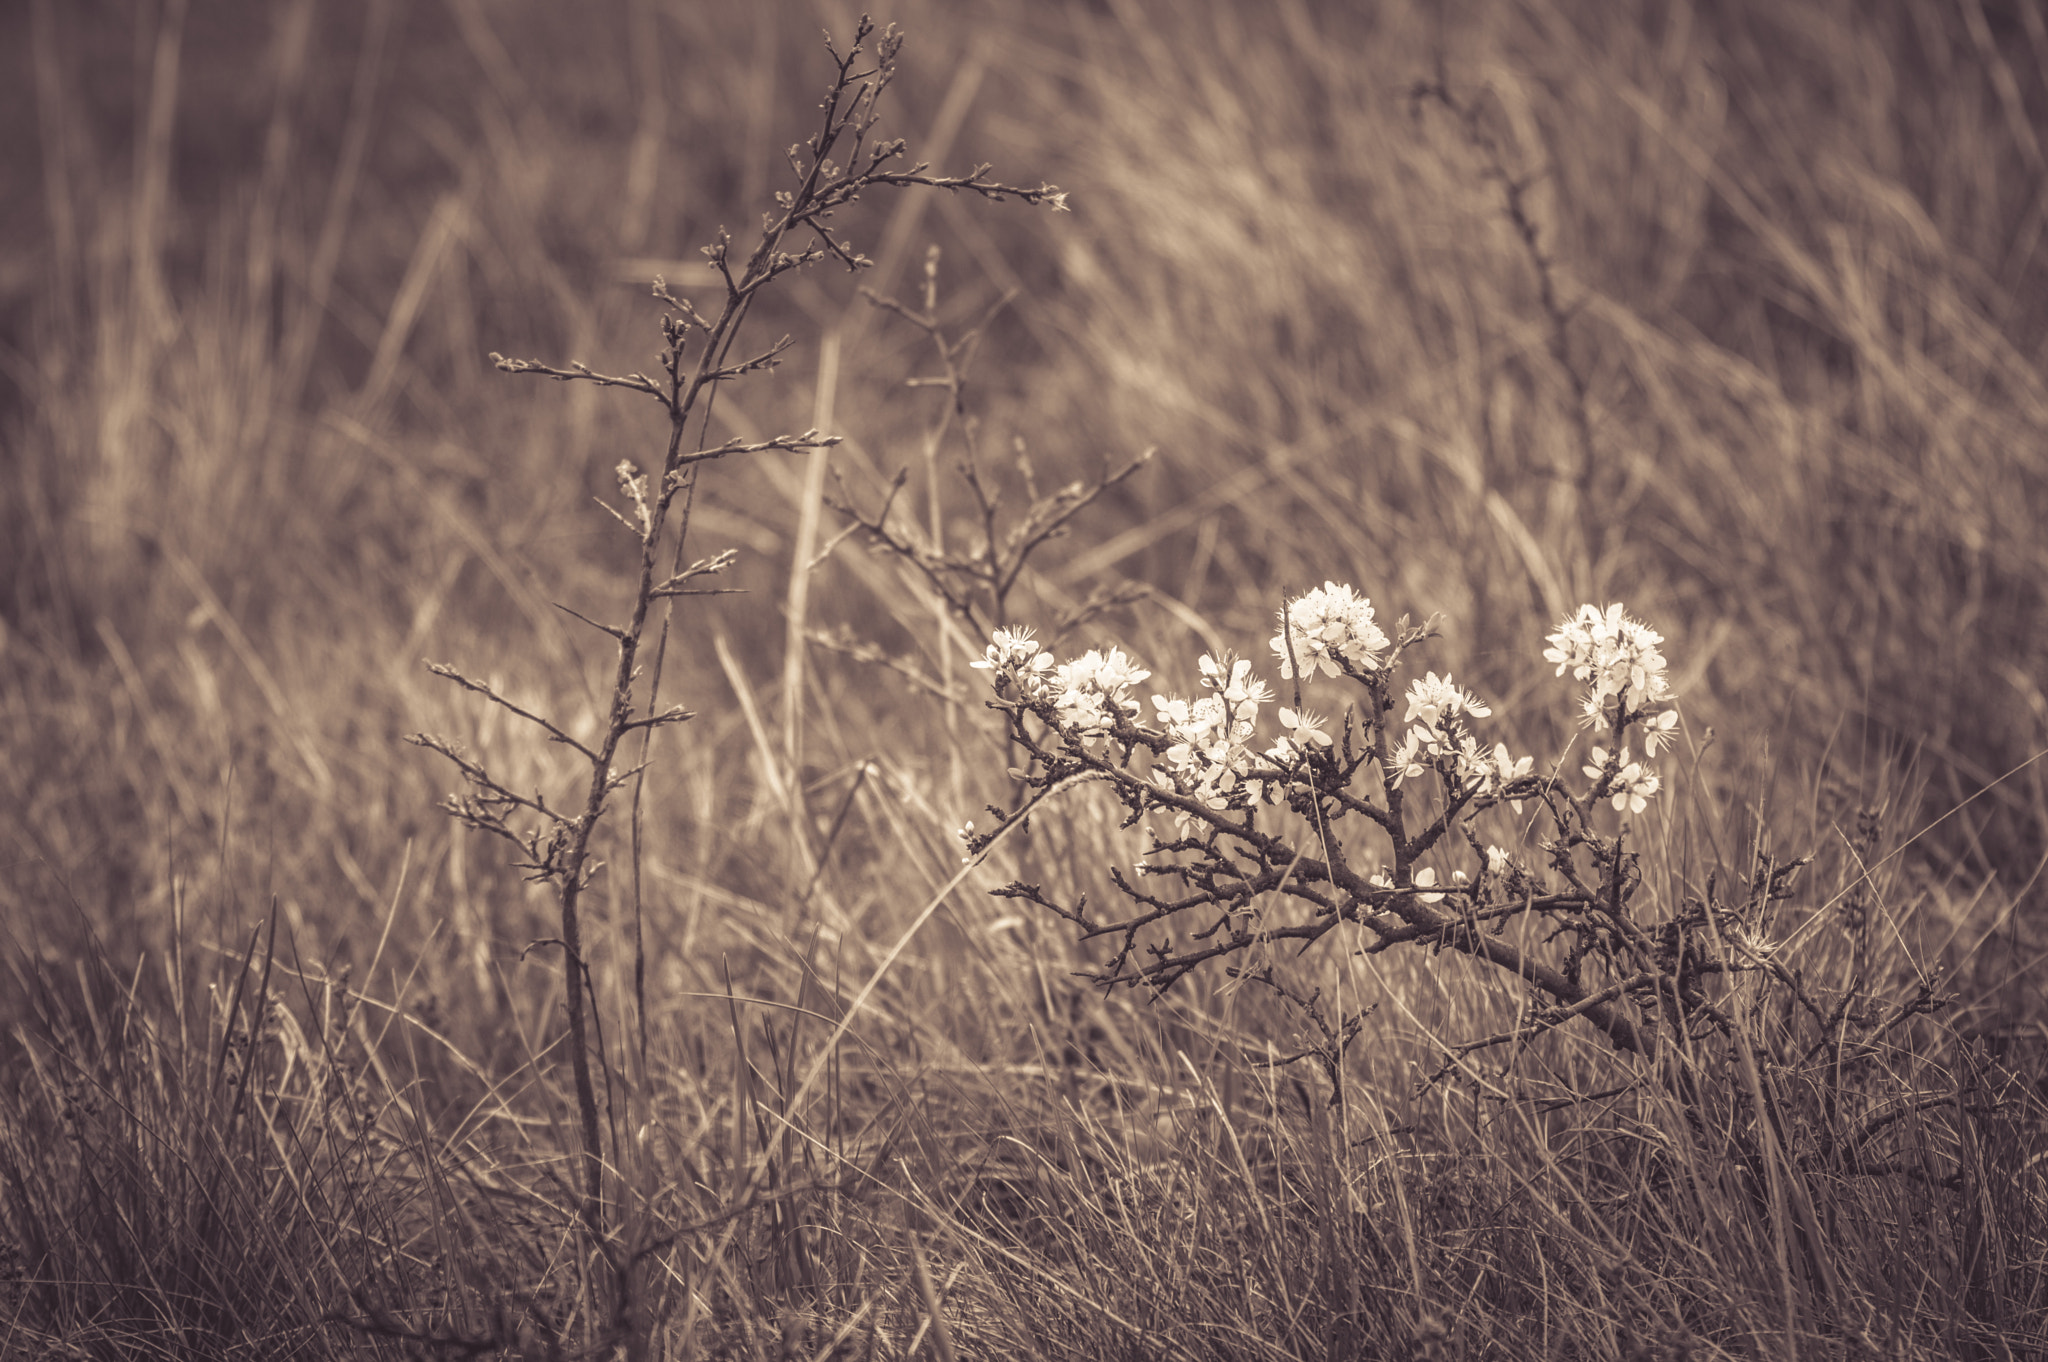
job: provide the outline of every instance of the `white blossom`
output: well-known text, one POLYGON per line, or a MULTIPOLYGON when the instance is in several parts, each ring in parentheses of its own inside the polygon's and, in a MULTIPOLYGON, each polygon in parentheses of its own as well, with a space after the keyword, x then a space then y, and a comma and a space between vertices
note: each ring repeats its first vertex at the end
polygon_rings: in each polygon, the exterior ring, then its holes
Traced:
POLYGON ((1295 599, 1280 613, 1281 631, 1270 641, 1283 678, 1294 678, 1298 666, 1302 680, 1311 680, 1319 673, 1332 677, 1342 674, 1341 662, 1349 662, 1356 670, 1371 671, 1381 667, 1390 641, 1375 623, 1372 605, 1349 587, 1327 581, 1324 587, 1295 599))

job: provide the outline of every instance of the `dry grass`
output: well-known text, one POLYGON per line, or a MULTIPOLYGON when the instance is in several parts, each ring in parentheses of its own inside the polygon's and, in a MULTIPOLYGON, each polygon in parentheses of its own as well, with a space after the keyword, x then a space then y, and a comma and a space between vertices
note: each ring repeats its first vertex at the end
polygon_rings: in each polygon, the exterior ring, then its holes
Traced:
MULTIPOLYGON (((1046 626, 1102 590, 1145 589, 1076 634, 1122 643, 1183 691, 1201 645, 1259 650, 1282 595, 1333 578, 1452 625, 1438 655, 1543 753, 1569 733, 1538 640, 1579 599, 1620 599, 1664 630, 1691 732, 1717 734, 1643 819, 1645 920, 1748 876, 1763 853, 1818 857, 1777 921, 1832 1032, 1761 986, 1730 990, 1742 1035, 1635 1060, 1570 1031, 1421 1084, 1452 1044, 1516 1016, 1520 991, 1452 956, 1311 954, 1298 977, 1373 1013, 1336 1107, 1320 1070, 1255 1062, 1298 1046, 1301 1020, 1274 1000, 1198 978, 1155 1003, 1088 993, 1063 926, 980 893, 1018 875, 1097 895, 1137 850, 1101 808, 1069 802, 962 881, 955 827, 1005 791, 1006 751, 924 576, 853 538, 811 579, 804 619, 872 643, 902 668, 815 646, 787 666, 789 572, 818 499, 802 455, 769 454, 705 478, 692 543, 740 549, 739 596, 692 600, 670 636, 663 692, 700 713, 655 749, 636 860, 616 818, 586 907, 618 1273, 579 1229, 559 972, 553 902, 435 810, 450 775, 401 736, 455 733, 512 788, 564 789, 577 763, 424 671, 444 659, 576 729, 601 722, 610 676, 566 614, 615 604, 626 558, 595 498, 662 436, 646 404, 492 374, 487 351, 646 369, 653 269, 692 290, 702 241, 755 223, 827 77, 815 30, 849 31, 843 6, 485 5, 70 6, 39 0, 0 15, 11 198, 0 215, 6 476, 0 479, 0 924, 0 1357, 325 1356, 2011 1358, 2048 1354, 2039 866, 2048 848, 2044 457, 2048 442, 2048 19, 2030 2, 1204 4, 902 5, 909 43, 891 127, 938 166, 1070 190, 1070 218, 910 194, 846 214, 875 290, 911 300, 927 242, 941 246, 938 319, 953 336, 986 321, 965 398, 986 474, 1021 504, 1020 439, 1043 490, 1161 451, 1030 560, 1007 613, 1046 626), (633 905, 644 911, 647 1016, 635 1012, 633 905), (1895 1017, 1925 986, 1953 1004, 1895 1017)), ((762 299, 753 331, 797 340, 781 372, 720 396, 708 442, 830 424, 846 495, 866 508, 904 467, 903 520, 972 543, 956 420, 936 455, 931 339, 819 270, 762 299)))

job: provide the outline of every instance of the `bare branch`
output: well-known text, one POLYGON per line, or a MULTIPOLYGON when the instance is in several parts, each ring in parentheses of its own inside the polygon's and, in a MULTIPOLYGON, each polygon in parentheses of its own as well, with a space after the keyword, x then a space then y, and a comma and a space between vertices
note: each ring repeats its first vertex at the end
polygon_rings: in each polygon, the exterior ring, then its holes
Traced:
POLYGON ((585 381, 601 386, 619 387, 641 392, 666 401, 667 391, 645 375, 637 373, 620 376, 602 374, 577 361, 571 361, 568 368, 559 368, 540 361, 508 358, 492 351, 489 357, 498 369, 507 373, 537 375, 564 382, 585 381))
MULTIPOLYGON (((465 689, 484 696, 492 702, 547 732, 552 740, 568 745, 589 760, 597 760, 596 753, 547 719, 507 699, 486 683, 470 678, 452 666, 429 661, 425 664, 430 672, 454 682, 465 689)), ((453 757, 454 753, 433 741, 419 744, 453 757)))

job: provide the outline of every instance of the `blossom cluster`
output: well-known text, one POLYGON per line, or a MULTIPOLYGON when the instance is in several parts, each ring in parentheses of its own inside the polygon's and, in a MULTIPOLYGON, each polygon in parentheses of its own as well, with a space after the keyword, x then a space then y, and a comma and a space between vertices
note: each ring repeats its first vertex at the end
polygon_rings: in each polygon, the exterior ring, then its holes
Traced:
POLYGON ((1084 746, 1092 746, 1119 722, 1135 719, 1141 706, 1130 694, 1132 687, 1150 677, 1150 671, 1138 667, 1120 649, 1112 648, 1105 652, 1093 649, 1074 661, 1057 666, 1052 681, 1053 701, 1062 729, 1079 737, 1084 746))
POLYGON ((1051 653, 1040 648, 1029 627, 996 630, 982 660, 970 664, 973 669, 993 671, 999 690, 1004 683, 1014 686, 1025 701, 1045 699, 1055 668, 1055 659, 1051 653))
POLYGON ((1631 761, 1626 744, 1611 754, 1601 746, 1593 747, 1589 762, 1582 768, 1585 775, 1595 781, 1596 797, 1611 797, 1614 808, 1628 812, 1641 812, 1646 806, 1647 800, 1659 790, 1662 781, 1640 761, 1631 761))
MULTIPOLYGON (((1251 660, 1226 654, 1200 657, 1204 694, 1194 698, 1153 694, 1148 745, 1155 754, 1148 783, 1161 792, 1215 811, 1274 801, 1315 751, 1334 745, 1324 720, 1304 710, 1278 709, 1282 734, 1261 750, 1257 736, 1261 708, 1275 699, 1269 684, 1253 675, 1251 660)), ((1472 723, 1494 713, 1484 700, 1433 671, 1408 684, 1402 736, 1380 760, 1390 790, 1433 771, 1451 799, 1499 798, 1516 809, 1538 790, 1533 757, 1482 742, 1472 723)), ((1659 634, 1625 615, 1621 606, 1584 606, 1549 635, 1545 659, 1590 685, 1580 710, 1586 722, 1611 721, 1616 740, 1630 725, 1641 725, 1648 759, 1673 738, 1676 721, 1659 634)), ((1095 650, 1061 664, 1023 628, 997 630, 976 668, 993 672, 998 693, 1011 693, 1050 719, 1064 739, 1086 749, 1137 720, 1142 708, 1132 691, 1152 675, 1119 649, 1095 650)), ((1381 695, 1392 643, 1376 625, 1371 603, 1348 587, 1331 582, 1286 604, 1272 645, 1282 676, 1303 681, 1349 674, 1381 695)), ((1661 780, 1618 742, 1593 748, 1583 772, 1595 782, 1590 798, 1609 799, 1619 811, 1641 812, 1661 780)), ((1183 838, 1201 821, 1195 808, 1175 804, 1176 823, 1183 838)))
MULTIPOLYGON (((1220 660, 1207 654, 1200 659, 1204 687, 1211 693, 1192 700, 1177 696, 1153 695, 1155 716, 1168 741, 1152 774, 1153 783, 1165 791, 1185 795, 1216 811, 1229 807, 1235 797, 1258 799, 1264 794, 1263 782, 1245 779, 1255 761, 1247 745, 1256 732, 1259 707, 1274 697, 1264 682, 1251 676, 1251 662, 1225 654, 1220 660)), ((1176 818, 1182 836, 1189 831, 1194 817, 1183 809, 1176 818)))
MULTIPOLYGON (((1469 728, 1466 717, 1488 717, 1492 712, 1488 705, 1455 685, 1449 675, 1440 678, 1432 671, 1423 679, 1412 682, 1406 695, 1408 705, 1403 721, 1411 725, 1388 760, 1388 772, 1395 787, 1433 768, 1454 791, 1476 796, 1499 795, 1515 782, 1531 775, 1533 757, 1515 758, 1503 742, 1486 750, 1469 728)), ((1513 807, 1520 813, 1521 800, 1513 800, 1513 807)))
POLYGON ((1673 740, 1677 716, 1671 705, 1666 663, 1659 649, 1663 637, 1643 623, 1627 618, 1622 605, 1616 602, 1604 610, 1586 603, 1547 638, 1544 660, 1555 663, 1560 677, 1569 669, 1577 679, 1591 684, 1581 704, 1582 722, 1589 725, 1608 719, 1613 708, 1644 723, 1648 755, 1655 757, 1658 747, 1673 740))
POLYGON ((1596 745, 1582 771, 1595 782, 1595 797, 1610 798, 1617 811, 1641 812, 1662 783, 1645 763, 1675 739, 1678 714, 1672 704, 1661 635, 1641 622, 1628 618, 1621 603, 1602 609, 1587 603, 1548 637, 1544 658, 1555 665, 1560 676, 1568 670, 1589 687, 1579 706, 1583 725, 1612 723, 1618 731, 1633 722, 1641 726, 1645 760, 1633 760, 1625 743, 1611 749, 1596 745))
POLYGON ((1390 641, 1375 623, 1373 609, 1368 599, 1356 595, 1350 586, 1329 583, 1294 600, 1281 612, 1281 632, 1270 641, 1284 679, 1293 679, 1297 665, 1304 681, 1319 674, 1334 677, 1342 673, 1344 662, 1359 671, 1376 671, 1382 666, 1390 641))
POLYGON ((1092 650, 1071 662, 1060 664, 1034 640, 1029 627, 996 630, 983 658, 970 664, 972 668, 995 673, 998 686, 1010 685, 1027 702, 1049 703, 1057 714, 1059 727, 1090 748, 1119 723, 1135 719, 1141 707, 1131 694, 1132 688, 1152 675, 1119 649, 1092 650))

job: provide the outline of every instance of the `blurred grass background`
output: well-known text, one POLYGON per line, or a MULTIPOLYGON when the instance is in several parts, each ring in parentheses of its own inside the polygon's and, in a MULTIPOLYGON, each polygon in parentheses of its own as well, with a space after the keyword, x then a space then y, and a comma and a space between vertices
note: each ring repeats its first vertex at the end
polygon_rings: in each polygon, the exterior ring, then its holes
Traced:
MULTIPOLYGON (((1724 735, 1771 736, 1789 770, 1916 760, 1939 812, 1991 787, 1939 842, 1949 865, 2023 884, 2043 849, 2040 771, 1995 781, 2044 744, 2042 564, 2043 305, 2042 38, 2036 10, 1956 3, 1209 7, 1153 13, 1134 1, 1103 7, 907 6, 913 43, 891 125, 922 153, 1069 186, 1073 217, 982 211, 949 199, 874 210, 871 288, 904 289, 927 242, 942 246, 948 316, 969 319, 1009 289, 975 375, 990 449, 1021 438, 1050 477, 1080 475, 1156 443, 1161 462, 1094 517, 1039 583, 1051 600, 1120 575, 1164 591, 1237 647, 1258 639, 1281 591, 1337 577, 1399 610, 1449 614, 1459 672, 1520 699, 1532 643, 1573 601, 1617 597, 1666 628, 1695 714, 1724 735), (1471 119, 1410 95, 1440 76, 1471 119), (1533 253, 1503 205, 1512 184, 1538 239, 1533 253)), ((636 368, 649 348, 644 276, 756 213, 817 80, 819 30, 851 22, 832 5, 768 7, 299 4, 13 7, 8 165, 8 479, 1 493, 21 899, 130 913, 180 837, 219 824, 232 768, 276 885, 309 902, 383 883, 408 836, 446 843, 426 807, 437 774, 389 739, 438 722, 447 701, 416 666, 425 652, 542 683, 575 670, 550 594, 601 592, 615 563, 591 495, 650 435, 646 411, 497 377, 486 350, 636 368)), ((850 479, 918 462, 920 338, 868 319, 843 277, 804 279, 762 328, 800 341, 788 368, 725 406, 737 426, 804 425, 821 331, 855 327, 837 390, 850 479)), ((791 530, 789 469, 770 465, 715 479, 705 531, 746 549, 747 585, 779 600, 791 530)), ((872 626, 896 607, 843 563, 821 584, 817 618, 872 626)), ((750 601, 715 619, 753 671, 771 674, 781 637, 750 601)), ((836 676, 835 705, 870 714, 872 677, 836 676)), ((691 698, 726 684, 704 665, 678 678, 691 698)))
MULTIPOLYGON (((1961 961, 1997 926, 1995 994, 2039 941, 2048 737, 2048 380, 2048 34, 2040 5, 1979 0, 1581 0, 1425 4, 905 3, 883 13, 911 37, 886 128, 949 174, 991 160, 1000 178, 1068 189, 1071 216, 921 196, 865 206, 851 233, 879 263, 862 281, 820 269, 771 299, 754 335, 797 338, 784 369, 721 397, 718 436, 811 425, 821 336, 839 333, 835 467, 870 505, 896 468, 922 470, 935 397, 902 385, 929 368, 924 339, 869 313, 852 288, 909 291, 928 243, 940 246, 943 315, 962 328, 1004 296, 974 369, 983 448, 1024 449, 1047 485, 1161 452, 1036 562, 1019 621, 1046 621, 1102 584, 1141 583, 1152 599, 1097 623, 1182 690, 1207 639, 1258 654, 1281 596, 1334 577, 1398 612, 1449 616, 1438 664, 1492 697, 1537 753, 1565 732, 1539 639, 1577 601, 1619 599, 1662 631, 1692 731, 1717 734, 1703 777, 1736 810, 1721 857, 1764 824, 1787 853, 1843 846, 1860 807, 1882 808, 1894 843, 1959 806, 1900 863, 1951 908, 1929 938, 1961 961)), ((0 288, 0 827, 0 913, 27 977, 104 954, 119 978, 175 931, 239 942, 274 901, 302 966, 427 996, 485 1071, 520 1060, 504 1018, 543 1030, 549 974, 520 950, 550 933, 547 903, 434 809, 453 776, 400 738, 418 728, 459 735, 516 785, 569 769, 421 668, 432 656, 573 717, 603 702, 603 679, 556 600, 596 614, 615 598, 626 546, 596 505, 619 458, 653 459, 653 408, 494 373, 487 352, 642 369, 653 348, 652 273, 692 286, 703 241, 756 220, 825 80, 819 32, 851 30, 841 3, 218 2, 35 1, 5 7, 0 288)), ((778 456, 709 473, 695 523, 703 551, 737 545, 746 595, 693 603, 671 651, 666 691, 702 714, 665 749, 648 791, 651 986, 687 1034, 701 994, 735 978, 801 995, 811 941, 887 940, 958 864, 952 830, 990 796, 988 728, 915 583, 850 540, 819 575, 808 607, 959 687, 941 706, 866 664, 817 652, 795 762, 753 736, 739 691, 774 729, 801 466, 778 456), (785 819, 789 785, 846 828, 816 883, 785 819)), ((940 1036, 976 1060, 1010 1056, 1015 1017, 1047 1009, 1075 955, 1058 930, 964 895, 923 942, 899 1012, 912 1050, 940 1036), (986 1011, 948 1000, 966 978, 1008 980, 986 1011)), ((1121 845, 1081 817, 1045 827, 1031 853, 1084 886, 1121 845)))

